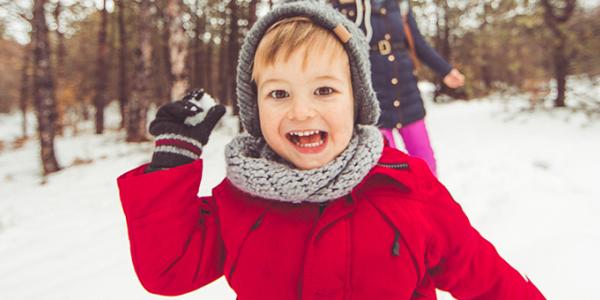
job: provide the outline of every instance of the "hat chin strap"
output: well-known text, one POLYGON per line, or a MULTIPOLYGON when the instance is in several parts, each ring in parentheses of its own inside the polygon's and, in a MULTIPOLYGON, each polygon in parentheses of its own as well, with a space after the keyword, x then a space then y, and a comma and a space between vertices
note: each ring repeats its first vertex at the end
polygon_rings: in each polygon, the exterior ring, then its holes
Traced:
POLYGON ((371 0, 365 0, 365 8, 364 6, 365 11, 363 13, 363 7, 362 0, 357 0, 355 1, 357 12, 357 17, 355 21, 355 24, 359 27, 361 26, 363 19, 363 15, 365 20, 366 35, 367 41, 370 42, 372 37, 372 33, 371 16, 371 0))
POLYGON ((366 34, 367 42, 370 42, 372 37, 372 31, 373 33, 371 22, 371 1, 369 0, 365 0, 365 9, 366 7, 365 16, 365 22, 366 34))
POLYGON ((363 17, 363 11, 362 0, 356 0, 355 2, 357 10, 357 17, 355 21, 355 23, 359 28, 361 24, 363 17))

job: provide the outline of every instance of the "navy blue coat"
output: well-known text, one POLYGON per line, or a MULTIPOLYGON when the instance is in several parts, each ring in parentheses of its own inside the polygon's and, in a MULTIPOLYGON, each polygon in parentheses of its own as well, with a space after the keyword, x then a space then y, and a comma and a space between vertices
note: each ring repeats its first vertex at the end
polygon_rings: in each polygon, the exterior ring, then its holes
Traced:
MULTIPOLYGON (((372 66, 372 79, 382 112, 378 125, 383 128, 400 128, 425 117, 425 110, 421 96, 417 86, 417 79, 414 74, 414 65, 410 57, 410 52, 403 28, 402 16, 399 5, 397 0, 371 0, 371 20, 372 32, 370 58, 372 66)), ((431 48, 420 33, 412 13, 408 13, 408 23, 414 40, 415 48, 418 58, 440 76, 445 77, 453 67, 431 48)), ((356 18, 357 10, 355 2, 339 4, 339 0, 333 0, 333 6, 354 21, 356 18)), ((364 17, 360 28, 366 32, 365 19, 364 17)))

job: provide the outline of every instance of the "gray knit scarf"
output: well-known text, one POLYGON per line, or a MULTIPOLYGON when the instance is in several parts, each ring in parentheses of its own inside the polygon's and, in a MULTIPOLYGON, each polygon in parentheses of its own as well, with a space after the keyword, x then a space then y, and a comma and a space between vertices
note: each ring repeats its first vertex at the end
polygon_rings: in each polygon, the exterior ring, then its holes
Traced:
POLYGON ((266 143, 263 138, 259 138, 246 134, 241 135, 233 139, 227 146, 225 152, 227 167, 227 178, 239 189, 252 195, 263 198, 295 203, 306 202, 324 202, 338 198, 347 194, 359 183, 376 164, 381 155, 383 148, 383 139, 381 134, 375 126, 365 126, 359 125, 355 130, 347 148, 331 162, 320 168, 308 170, 299 170, 276 154, 266 143))

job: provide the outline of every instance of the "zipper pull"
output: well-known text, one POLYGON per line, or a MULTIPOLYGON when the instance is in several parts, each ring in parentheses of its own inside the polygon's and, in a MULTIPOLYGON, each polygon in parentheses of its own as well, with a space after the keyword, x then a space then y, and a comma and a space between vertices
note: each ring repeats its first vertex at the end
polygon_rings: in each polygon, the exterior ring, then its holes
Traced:
POLYGON ((323 213, 327 205, 327 202, 322 202, 320 203, 319 204, 319 215, 320 217, 323 213))
POLYGON ((260 216, 252 226, 250 229, 250 231, 253 231, 257 229, 261 224, 264 214, 261 214, 260 216))
POLYGON ((396 228, 395 230, 395 235, 393 244, 392 249, 392 255, 395 256, 399 256, 400 252, 400 242, 399 244, 400 233, 396 228))

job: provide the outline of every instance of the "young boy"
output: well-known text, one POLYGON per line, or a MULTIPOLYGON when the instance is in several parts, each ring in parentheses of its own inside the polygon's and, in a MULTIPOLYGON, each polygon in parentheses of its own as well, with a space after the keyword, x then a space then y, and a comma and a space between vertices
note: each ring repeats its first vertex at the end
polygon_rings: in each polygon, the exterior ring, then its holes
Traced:
POLYGON ((459 206, 431 173, 425 163, 384 145, 383 138, 375 125, 379 111, 371 84, 366 40, 359 29, 332 8, 314 1, 300 1, 280 5, 258 21, 249 32, 241 51, 238 69, 238 97, 241 121, 248 133, 236 137, 226 148, 227 176, 207 197, 197 198, 202 171, 201 149, 223 112, 220 106, 212 107, 200 124, 186 126, 186 119, 206 110, 190 104, 194 99, 175 102, 161 107, 149 130, 156 137, 156 147, 152 162, 128 172, 118 179, 121 199, 127 219, 133 264, 141 283, 150 292, 163 295, 179 295, 199 288, 224 275, 239 299, 435 299, 435 288, 449 290, 457 299, 544 299, 538 290, 502 259, 491 245, 471 225, 459 206))

